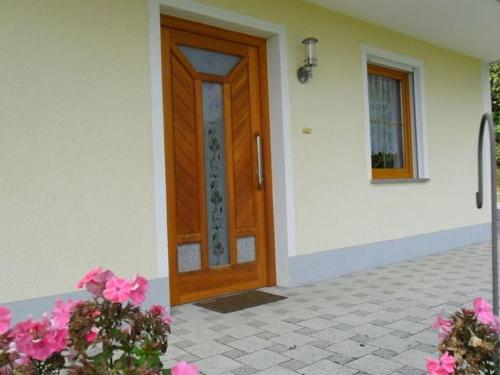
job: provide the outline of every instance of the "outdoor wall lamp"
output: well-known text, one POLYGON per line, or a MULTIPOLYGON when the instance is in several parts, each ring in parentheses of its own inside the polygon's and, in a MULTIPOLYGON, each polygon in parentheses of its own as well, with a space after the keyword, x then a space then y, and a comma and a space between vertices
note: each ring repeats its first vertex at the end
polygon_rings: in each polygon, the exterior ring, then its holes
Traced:
POLYGON ((317 66, 316 47, 317 42, 318 44, 318 39, 312 37, 308 37, 301 42, 304 44, 305 52, 305 56, 304 65, 299 68, 297 74, 298 80, 302 83, 306 83, 312 76, 312 68, 317 66))

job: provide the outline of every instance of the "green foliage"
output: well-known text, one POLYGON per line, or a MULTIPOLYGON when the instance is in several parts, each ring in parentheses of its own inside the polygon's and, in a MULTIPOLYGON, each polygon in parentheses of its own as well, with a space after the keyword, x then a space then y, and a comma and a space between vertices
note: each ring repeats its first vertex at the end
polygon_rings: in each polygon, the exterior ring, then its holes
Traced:
POLYGON ((137 375, 148 374, 168 374, 161 361, 161 357, 167 350, 167 336, 170 331, 169 325, 165 321, 162 310, 150 310, 143 312, 140 308, 129 303, 125 305, 118 303, 112 303, 97 296, 93 301, 91 300, 78 305, 71 317, 69 327, 75 364, 69 368, 69 374, 75 375, 86 374, 96 375, 121 374, 137 375), (93 339, 89 339, 88 334, 93 328, 98 330, 98 335, 93 339))
POLYGON ((490 71, 492 99, 492 110, 496 126, 497 126, 497 137, 500 132, 500 74, 500 62, 490 66, 490 71))
POLYGON ((497 352, 500 348, 500 342, 498 339, 494 328, 488 325, 478 322, 475 311, 463 309, 452 316, 452 329, 440 344, 438 350, 443 354, 447 352, 452 354, 455 360, 457 367, 454 374, 465 375, 475 375, 479 374, 490 375, 496 375, 499 368, 499 360, 497 356, 497 352))
POLYGON ((500 62, 490 66, 490 78, 492 98, 492 113, 495 124, 495 133, 497 145, 496 146, 496 155, 497 167, 500 167, 500 62))

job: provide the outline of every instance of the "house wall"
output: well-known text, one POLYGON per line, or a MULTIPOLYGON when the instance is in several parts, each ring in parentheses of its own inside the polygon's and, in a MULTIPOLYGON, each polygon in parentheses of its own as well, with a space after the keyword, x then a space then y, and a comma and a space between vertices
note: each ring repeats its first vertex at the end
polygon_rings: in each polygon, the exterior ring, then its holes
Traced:
POLYGON ((284 25, 287 29, 291 114, 297 255, 301 255, 413 236, 488 222, 488 210, 479 211, 475 208, 476 172, 476 148, 478 123, 483 110, 480 61, 301 1, 289 0, 204 0, 200 2, 284 25), (412 57, 423 62, 425 73, 424 82, 426 89, 425 103, 427 110, 427 140, 430 182, 373 185, 367 176, 366 163, 361 49, 363 44, 412 57), (303 86, 296 78, 296 70, 304 59, 301 40, 308 36, 317 37, 319 66, 314 70, 312 80, 303 86), (308 135, 301 133, 304 127, 312 127, 312 134, 308 135))
POLYGON ((82 1, 3 1, 0 5, 0 267, 0 303, 72 291, 80 276, 90 268, 100 264, 130 277, 138 272, 149 277, 157 275, 154 235, 153 178, 147 1, 130 0, 86 0, 82 1))
MULTIPOLYGON (((0 303, 71 291, 76 280, 90 267, 101 265, 130 276, 137 272, 149 277, 156 277, 155 227, 148 21, 147 0, 87 0, 78 2, 56 1, 1 2, 0 8, 0 69, 2 73, 0 89, 0 256, 1 262, 0 303)), ((477 211, 474 204, 476 177, 475 152, 478 120, 483 109, 480 61, 296 0, 205 0, 201 2, 284 25, 287 29, 296 237, 297 256, 486 223, 488 210, 477 211), (372 185, 367 177, 360 47, 364 44, 421 59, 425 68, 428 152, 430 182, 415 184, 372 185), (297 81, 295 71, 303 59, 301 40, 307 36, 319 37, 318 53, 319 64, 311 81, 304 86, 297 81), (302 134, 303 127, 312 127, 312 135, 302 134)))

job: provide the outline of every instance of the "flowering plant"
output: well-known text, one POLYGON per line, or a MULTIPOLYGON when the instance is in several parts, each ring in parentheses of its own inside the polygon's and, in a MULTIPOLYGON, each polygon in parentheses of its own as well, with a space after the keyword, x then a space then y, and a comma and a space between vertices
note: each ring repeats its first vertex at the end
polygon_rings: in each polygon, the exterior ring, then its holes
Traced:
POLYGON ((497 354, 500 349, 500 342, 498 338, 500 331, 500 319, 493 314, 491 305, 481 297, 473 300, 474 310, 462 309, 454 314, 447 320, 440 313, 432 327, 439 329, 439 338, 440 342, 438 348, 441 355, 439 359, 427 358, 427 369, 430 375, 446 375, 450 374, 463 375, 481 374, 488 375, 494 375, 500 366, 500 361, 497 354))
POLYGON ((12 315, 8 309, 0 306, 0 375, 9 374, 58 374, 62 371, 71 374, 154 374, 193 375, 199 374, 196 367, 184 362, 179 363, 171 369, 164 369, 161 358, 167 349, 167 340, 172 320, 163 306, 155 305, 144 311, 139 306, 144 302, 149 286, 148 281, 140 275, 131 280, 116 276, 111 271, 97 268, 87 273, 77 284, 77 288, 86 288, 92 295, 92 299, 77 301, 57 301, 52 312, 44 314, 40 320, 28 319, 10 327, 12 315))

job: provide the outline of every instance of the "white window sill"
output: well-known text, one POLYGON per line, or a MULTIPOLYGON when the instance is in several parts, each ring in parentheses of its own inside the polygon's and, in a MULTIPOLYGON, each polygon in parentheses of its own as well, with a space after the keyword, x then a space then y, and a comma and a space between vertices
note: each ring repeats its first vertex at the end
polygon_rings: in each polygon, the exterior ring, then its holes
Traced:
POLYGON ((374 179, 370 180, 371 184, 387 184, 406 183, 425 183, 430 181, 430 178, 410 178, 408 179, 374 179))

